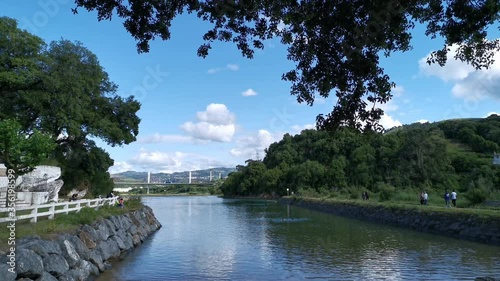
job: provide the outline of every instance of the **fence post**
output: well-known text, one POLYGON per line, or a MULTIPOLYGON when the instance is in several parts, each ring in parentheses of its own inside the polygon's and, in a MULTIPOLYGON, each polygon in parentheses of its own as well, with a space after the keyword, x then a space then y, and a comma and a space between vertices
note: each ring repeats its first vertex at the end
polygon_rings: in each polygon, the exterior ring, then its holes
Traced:
POLYGON ((65 203, 64 208, 65 214, 68 214, 68 210, 69 202, 66 202, 66 205, 65 203))
POLYGON ((34 206, 34 208, 31 213, 32 217, 33 216, 30 221, 32 223, 36 223, 37 221, 37 215, 38 207, 36 206, 34 206))
POLYGON ((76 205, 77 211, 76 209, 76 213, 79 213, 82 207, 81 206, 81 202, 79 201, 76 205))
POLYGON ((49 211, 51 213, 48 218, 49 220, 54 219, 55 211, 55 205, 54 203, 50 206, 49 211))

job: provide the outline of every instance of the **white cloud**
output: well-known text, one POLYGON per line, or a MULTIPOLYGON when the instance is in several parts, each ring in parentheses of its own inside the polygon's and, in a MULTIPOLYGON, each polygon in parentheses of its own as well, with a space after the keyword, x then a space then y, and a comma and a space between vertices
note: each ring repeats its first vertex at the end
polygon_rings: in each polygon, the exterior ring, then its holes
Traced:
POLYGON ((226 66, 228 70, 234 71, 238 71, 239 69, 239 65, 235 64, 229 64, 226 66))
POLYGON ((429 123, 429 120, 424 119, 420 119, 420 120, 415 121, 422 124, 426 123, 429 123))
POLYGON ((197 119, 200 121, 209 123, 217 125, 227 125, 234 124, 235 120, 235 115, 229 111, 225 104, 220 104, 212 103, 207 106, 205 111, 197 112, 197 119))
POLYGON ((385 114, 381 116, 381 118, 379 122, 379 124, 383 126, 385 130, 387 130, 393 127, 402 126, 402 123, 398 120, 395 119, 389 115, 385 113, 385 114))
POLYGON ((134 165, 141 166, 146 166, 165 167, 172 166, 176 165, 176 161, 172 158, 172 156, 167 153, 159 152, 158 151, 152 152, 142 151, 137 155, 130 160, 130 163, 134 165))
POLYGON ((392 89, 391 93, 392 93, 394 97, 401 97, 403 95, 404 91, 404 87, 400 86, 396 86, 392 89))
POLYGON ((133 166, 129 164, 126 162, 121 162, 117 161, 116 163, 115 161, 113 166, 109 168, 109 172, 112 174, 114 174, 129 171, 133 170, 133 166))
MULTIPOLYGON (((387 130, 393 127, 401 126, 402 124, 401 122, 390 115, 387 113, 391 112, 395 113, 398 109, 399 108, 397 104, 393 100, 389 100, 387 103, 381 104, 377 104, 376 108, 381 108, 384 112, 384 113, 379 121, 380 126, 381 125, 387 130)), ((367 109, 371 109, 372 103, 371 105, 368 101, 367 104, 367 109)))
POLYGON ((208 74, 214 74, 225 70, 234 71, 238 71, 239 69, 239 65, 237 64, 228 64, 224 67, 220 67, 212 68, 207 71, 208 74))
POLYGON ((260 159, 264 158, 265 154, 264 150, 270 146, 273 143, 282 139, 283 134, 279 133, 272 133, 267 130, 261 129, 256 134, 247 136, 240 137, 237 141, 237 147, 230 150, 230 153, 234 156, 239 157, 243 157, 246 159, 255 159, 258 153, 260 159))
POLYGON ((157 133, 155 133, 155 134, 139 138, 138 142, 143 144, 156 143, 174 143, 181 142, 179 143, 187 142, 191 140, 191 137, 187 136, 179 135, 164 135, 157 133))
POLYGON ((447 55, 447 62, 445 66, 441 67, 437 64, 427 65, 426 60, 429 55, 419 60, 420 73, 426 76, 433 76, 441 79, 446 82, 452 82, 453 84, 452 93, 454 96, 470 100, 480 100, 489 97, 500 98, 500 53, 496 53, 494 57, 495 61, 489 69, 477 70, 468 64, 454 58, 457 49, 457 45, 452 45, 447 55))
POLYGON ((248 97, 249 96, 255 96, 259 94, 252 89, 249 89, 245 91, 242 94, 242 96, 248 97))
POLYGON ((376 104, 378 105, 377 107, 381 109, 385 112, 393 112, 397 111, 398 107, 393 100, 391 100, 386 103, 382 104, 376 104))
POLYGON ((490 112, 486 114, 483 118, 486 118, 492 115, 500 115, 500 113, 494 112, 490 112))
POLYGON ((191 136, 196 139, 208 141, 225 142, 230 142, 232 139, 236 129, 234 113, 231 113, 224 104, 217 104, 213 103, 208 105, 205 111, 197 113, 197 118, 199 122, 196 123, 192 122, 186 122, 180 127, 191 136))
POLYGON ((294 125, 291 127, 294 133, 300 133, 304 130, 309 129, 315 129, 316 127, 316 125, 314 124, 306 124, 304 125, 294 125))

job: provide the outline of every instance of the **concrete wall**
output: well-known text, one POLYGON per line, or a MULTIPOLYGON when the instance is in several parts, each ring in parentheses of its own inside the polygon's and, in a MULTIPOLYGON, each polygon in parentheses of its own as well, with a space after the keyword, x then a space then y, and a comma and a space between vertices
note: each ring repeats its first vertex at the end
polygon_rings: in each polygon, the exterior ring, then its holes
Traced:
POLYGON ((288 204, 315 210, 358 219, 404 227, 419 231, 439 234, 462 239, 480 242, 495 245, 500 245, 500 219, 496 218, 486 218, 475 215, 457 211, 450 210, 450 212, 431 212, 419 209, 390 208, 379 205, 374 205, 370 204, 364 205, 345 202, 325 201, 318 199, 300 199, 296 200, 289 198, 282 198, 278 201, 283 204, 288 204))
POLYGON ((0 270, 2 274, 0 280, 38 280, 49 281, 66 280, 70 281, 77 280, 93 280, 102 272, 112 267, 108 261, 119 259, 122 255, 139 245, 149 237, 152 233, 161 228, 160 222, 156 219, 152 210, 148 206, 143 209, 119 216, 114 216, 91 225, 84 225, 74 233, 60 235, 56 238, 51 240, 44 240, 37 237, 28 237, 16 241, 16 273, 9 273, 8 253, 0 256, 0 270))

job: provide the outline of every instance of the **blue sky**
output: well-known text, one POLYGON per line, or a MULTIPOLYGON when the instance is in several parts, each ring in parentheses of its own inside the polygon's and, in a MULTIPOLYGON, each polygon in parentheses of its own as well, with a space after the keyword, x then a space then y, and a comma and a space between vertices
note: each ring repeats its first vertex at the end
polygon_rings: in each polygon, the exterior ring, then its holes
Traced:
MULTIPOLYGON (((125 30, 120 19, 98 22, 96 15, 79 8, 79 15, 73 15, 70 9, 74 7, 72 0, 46 0, 34 1, 2 0, 0 4, 1 15, 17 19, 20 27, 42 38, 47 42, 63 38, 78 41, 98 56, 100 63, 119 88, 118 93, 122 96, 133 95, 143 104, 138 114, 141 119, 138 141, 125 146, 112 148, 98 141, 99 145, 107 150, 115 161, 115 166, 110 169, 112 173, 130 170, 160 172, 173 172, 243 164, 246 159, 264 158, 264 148, 281 139, 284 133, 296 134, 305 128, 312 128, 317 114, 331 112, 334 99, 318 99, 312 107, 298 103, 289 93, 290 84, 281 80, 281 74, 293 68, 294 64, 286 59, 286 48, 276 40, 266 41, 264 50, 257 51, 253 60, 244 59, 234 44, 216 42, 206 60, 196 55, 197 48, 203 43, 202 36, 211 26, 191 15, 184 15, 174 20, 171 30, 172 36, 170 41, 157 40, 151 43, 150 53, 137 54, 135 41, 125 30)), ((428 54, 442 46, 442 39, 427 39, 421 26, 414 31, 413 50, 406 53, 397 53, 382 61, 382 65, 397 85, 392 102, 382 106, 386 113, 381 122, 386 128, 425 120, 430 122, 453 118, 484 117, 493 112, 499 112, 500 98, 500 60, 488 71, 475 71, 468 66, 451 58, 444 68, 426 65, 424 61, 428 54)), ((495 31, 490 39, 500 37, 495 31)))

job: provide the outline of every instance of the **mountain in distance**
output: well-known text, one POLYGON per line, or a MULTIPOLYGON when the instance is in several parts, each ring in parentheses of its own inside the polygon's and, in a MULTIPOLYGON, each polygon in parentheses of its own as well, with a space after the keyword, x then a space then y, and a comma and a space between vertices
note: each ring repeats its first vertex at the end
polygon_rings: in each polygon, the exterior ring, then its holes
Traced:
MULTIPOLYGON (((206 182, 210 182, 210 173, 212 170, 212 180, 218 180, 220 175, 221 178, 226 178, 229 173, 236 171, 236 168, 218 167, 220 168, 214 168, 201 170, 191 171, 191 175, 192 183, 206 182)), ((185 183, 189 182, 189 171, 183 171, 185 172, 165 173, 151 173, 150 178, 150 183, 185 183)), ((112 174, 111 176, 115 182, 130 182, 147 183, 148 177, 148 172, 127 171, 122 173, 112 174)))

